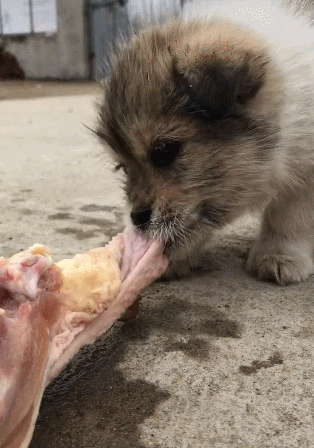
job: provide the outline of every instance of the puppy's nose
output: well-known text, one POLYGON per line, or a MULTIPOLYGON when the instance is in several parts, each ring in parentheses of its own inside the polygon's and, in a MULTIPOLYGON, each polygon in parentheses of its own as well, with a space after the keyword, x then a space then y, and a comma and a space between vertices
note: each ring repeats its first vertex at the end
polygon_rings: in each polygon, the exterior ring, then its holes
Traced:
POLYGON ((146 227, 149 222, 151 217, 152 211, 149 207, 144 209, 133 209, 131 213, 131 218, 134 225, 141 228, 142 229, 146 227))

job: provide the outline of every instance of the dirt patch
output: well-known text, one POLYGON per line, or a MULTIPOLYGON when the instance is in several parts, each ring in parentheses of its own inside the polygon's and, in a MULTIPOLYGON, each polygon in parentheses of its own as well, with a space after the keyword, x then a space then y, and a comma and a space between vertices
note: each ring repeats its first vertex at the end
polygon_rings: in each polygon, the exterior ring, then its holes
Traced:
POLYGON ((274 366, 277 365, 283 364, 283 360, 279 352, 275 352, 267 361, 258 361, 256 360, 251 363, 251 366, 240 366, 240 372, 246 375, 251 375, 249 374, 255 373, 259 370, 263 368, 266 369, 274 366))

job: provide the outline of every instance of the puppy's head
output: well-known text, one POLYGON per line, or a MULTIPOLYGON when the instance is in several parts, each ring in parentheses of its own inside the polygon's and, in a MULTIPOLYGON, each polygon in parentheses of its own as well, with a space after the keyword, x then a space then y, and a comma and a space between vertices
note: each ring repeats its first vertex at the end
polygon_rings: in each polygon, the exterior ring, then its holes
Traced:
POLYGON ((130 217, 134 225, 151 236, 162 240, 169 246, 179 245, 195 234, 201 232, 204 225, 211 228, 219 227, 228 222, 253 203, 269 181, 272 170, 273 150, 278 139, 280 105, 282 101, 280 76, 263 42, 252 33, 231 23, 216 21, 207 23, 195 22, 188 24, 176 22, 146 30, 133 37, 127 46, 120 50, 114 62, 110 79, 105 87, 104 102, 101 109, 98 134, 112 149, 117 163, 126 173, 126 194, 131 207, 130 217))

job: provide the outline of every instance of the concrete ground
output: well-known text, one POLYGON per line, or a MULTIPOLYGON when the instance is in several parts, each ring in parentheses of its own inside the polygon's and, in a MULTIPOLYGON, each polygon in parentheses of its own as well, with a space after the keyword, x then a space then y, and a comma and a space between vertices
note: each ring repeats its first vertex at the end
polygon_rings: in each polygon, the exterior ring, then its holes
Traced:
POLYGON ((68 95, 69 96, 76 95, 97 94, 101 88, 98 82, 80 81, 73 82, 66 81, 62 82, 58 81, 35 80, 29 79, 24 81, 12 80, 0 81, 0 100, 15 99, 21 99, 45 97, 51 97, 68 95))
MULTIPOLYGON (((283 287, 257 281, 245 272, 244 264, 247 253, 257 232, 257 220, 246 218, 220 234, 210 271, 184 280, 153 284, 145 294, 138 317, 132 322, 117 324, 95 344, 84 349, 46 391, 30 448, 253 448, 314 447, 314 322, 314 278, 299 285, 283 287)), ((50 246, 57 260, 105 243, 122 228, 123 201, 117 175, 112 173, 111 163, 84 124, 91 126, 95 121, 95 94, 50 97, 22 100, 4 100, 0 103, 1 129, 0 153, 1 195, 0 243, 2 255, 8 256, 37 242, 50 246)))

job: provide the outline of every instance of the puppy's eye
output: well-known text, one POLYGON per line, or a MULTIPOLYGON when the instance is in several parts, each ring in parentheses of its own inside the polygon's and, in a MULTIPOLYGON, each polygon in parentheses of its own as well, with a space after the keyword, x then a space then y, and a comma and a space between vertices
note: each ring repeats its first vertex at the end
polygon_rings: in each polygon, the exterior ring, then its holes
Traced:
POLYGON ((176 141, 168 141, 164 142, 160 142, 152 151, 151 154, 150 159, 153 165, 157 167, 162 168, 170 166, 175 160, 177 156, 180 149, 180 143, 176 141))

